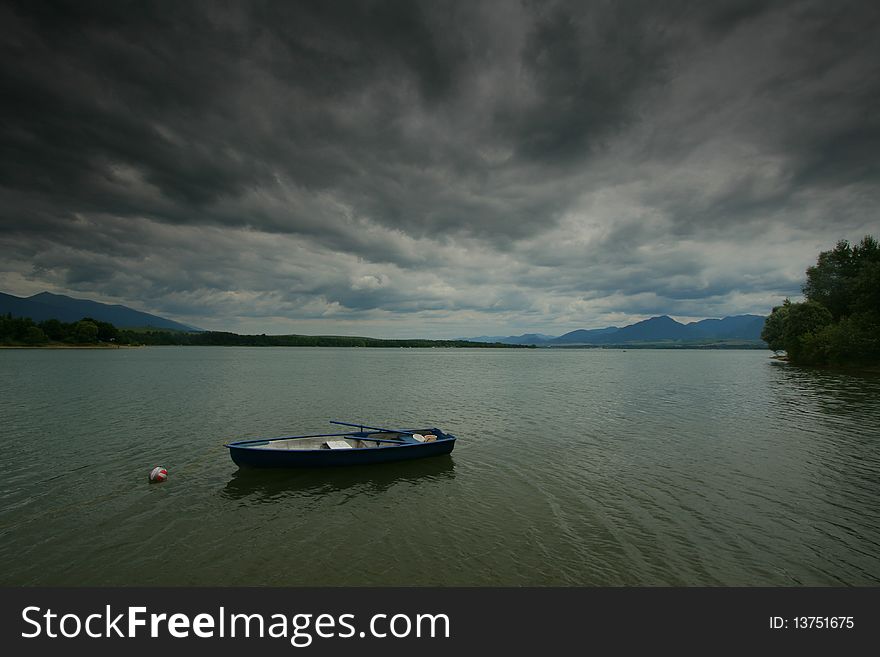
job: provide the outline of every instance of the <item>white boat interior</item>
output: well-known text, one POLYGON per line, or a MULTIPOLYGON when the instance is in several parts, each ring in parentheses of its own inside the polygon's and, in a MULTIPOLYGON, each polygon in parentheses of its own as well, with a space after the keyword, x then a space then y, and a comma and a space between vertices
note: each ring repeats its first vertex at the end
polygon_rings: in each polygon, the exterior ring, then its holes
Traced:
MULTIPOLYGON (((361 438, 354 436, 320 436, 296 438, 285 438, 272 440, 262 445, 253 445, 253 448, 279 450, 305 450, 328 449, 355 449, 392 447, 396 444, 404 444, 408 442, 401 433, 373 433, 370 436, 381 440, 371 440, 367 438, 361 438)), ((419 442, 433 442, 437 437, 433 435, 412 434, 413 438, 419 442)))

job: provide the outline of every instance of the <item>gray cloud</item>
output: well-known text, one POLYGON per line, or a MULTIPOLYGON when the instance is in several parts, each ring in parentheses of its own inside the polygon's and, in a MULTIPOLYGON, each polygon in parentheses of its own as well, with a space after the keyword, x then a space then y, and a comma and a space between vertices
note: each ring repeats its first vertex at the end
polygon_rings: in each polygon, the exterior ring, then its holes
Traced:
POLYGON ((290 331, 443 336, 535 330, 547 333, 635 320, 655 313, 697 317, 767 311, 781 296, 797 294, 805 266, 837 240, 878 231, 880 53, 875 39, 880 13, 873 3, 484 3, 114 3, 98 7, 74 3, 19 3, 0 8, 3 56, 0 66, 0 290, 21 294, 47 289, 132 305, 208 327, 250 331, 290 331))

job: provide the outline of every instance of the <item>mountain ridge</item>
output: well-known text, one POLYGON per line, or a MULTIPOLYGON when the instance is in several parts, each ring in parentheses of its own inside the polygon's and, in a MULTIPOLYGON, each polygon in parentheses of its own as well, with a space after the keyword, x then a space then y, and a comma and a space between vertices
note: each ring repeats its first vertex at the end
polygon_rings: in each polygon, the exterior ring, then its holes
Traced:
POLYGON ((0 292, 0 314, 11 314, 16 317, 28 317, 37 322, 53 319, 65 322, 75 322, 87 317, 100 321, 108 322, 120 328, 141 328, 148 327, 165 330, 188 331, 202 331, 202 329, 187 325, 152 314, 136 310, 120 304, 108 304, 46 292, 42 292, 28 297, 20 297, 0 292))
MULTIPOLYGON (((611 345, 635 344, 649 342, 688 342, 722 340, 736 340, 759 341, 765 316, 745 314, 718 318, 711 318, 683 324, 666 315, 654 317, 622 327, 610 327, 595 329, 578 329, 559 336, 532 340, 531 336, 545 337, 540 334, 525 334, 518 336, 493 336, 493 341, 509 344, 533 344, 537 346, 611 345)), ((486 341, 481 338, 461 338, 475 341, 486 341)))
MULTIPOLYGON (((683 324, 666 315, 656 316, 622 327, 611 326, 593 329, 577 329, 558 336, 536 333, 528 333, 517 336, 483 336, 458 339, 484 343, 496 342, 509 345, 562 346, 593 346, 650 343, 692 343, 728 340, 759 342, 765 316, 747 314, 700 320, 683 324)), ((20 297, 0 292, 0 314, 11 314, 17 317, 29 317, 37 322, 52 319, 72 323, 86 317, 108 322, 120 328, 146 328, 191 332, 200 332, 204 330, 118 304, 109 304, 47 292, 43 292, 27 297, 20 297)))

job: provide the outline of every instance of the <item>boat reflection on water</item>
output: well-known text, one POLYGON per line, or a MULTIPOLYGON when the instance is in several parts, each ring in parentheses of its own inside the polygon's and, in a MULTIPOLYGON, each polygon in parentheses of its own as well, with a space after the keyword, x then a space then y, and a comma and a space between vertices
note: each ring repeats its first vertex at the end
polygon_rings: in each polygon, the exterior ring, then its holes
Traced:
POLYGON ((383 492, 397 485, 425 484, 455 478, 454 462, 450 454, 431 458, 375 465, 312 469, 262 469, 248 468, 236 470, 221 492, 222 496, 230 499, 247 500, 259 503, 267 503, 294 497, 308 497, 333 493, 352 489, 359 494, 367 494, 383 492))

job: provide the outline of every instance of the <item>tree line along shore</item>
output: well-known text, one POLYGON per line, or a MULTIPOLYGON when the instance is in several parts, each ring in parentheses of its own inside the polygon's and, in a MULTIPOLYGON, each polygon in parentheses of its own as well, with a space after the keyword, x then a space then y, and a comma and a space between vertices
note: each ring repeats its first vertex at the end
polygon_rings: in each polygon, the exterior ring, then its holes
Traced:
POLYGON ((806 269, 806 281, 803 287, 805 301, 796 303, 786 299, 766 318, 761 337, 776 352, 784 351, 789 362, 798 365, 869 368, 880 366, 880 246, 874 237, 866 235, 858 244, 852 245, 842 239, 832 250, 820 252, 815 265, 806 269))
POLYGON ((412 347, 475 348, 534 348, 529 346, 498 343, 484 343, 461 340, 393 339, 380 339, 363 337, 286 335, 241 335, 229 332, 178 332, 172 331, 121 329, 110 323, 88 318, 68 323, 53 318, 38 323, 29 318, 13 317, 9 314, 0 317, 0 346, 17 347, 44 347, 48 348, 71 347, 159 346, 297 346, 342 347, 412 347))

